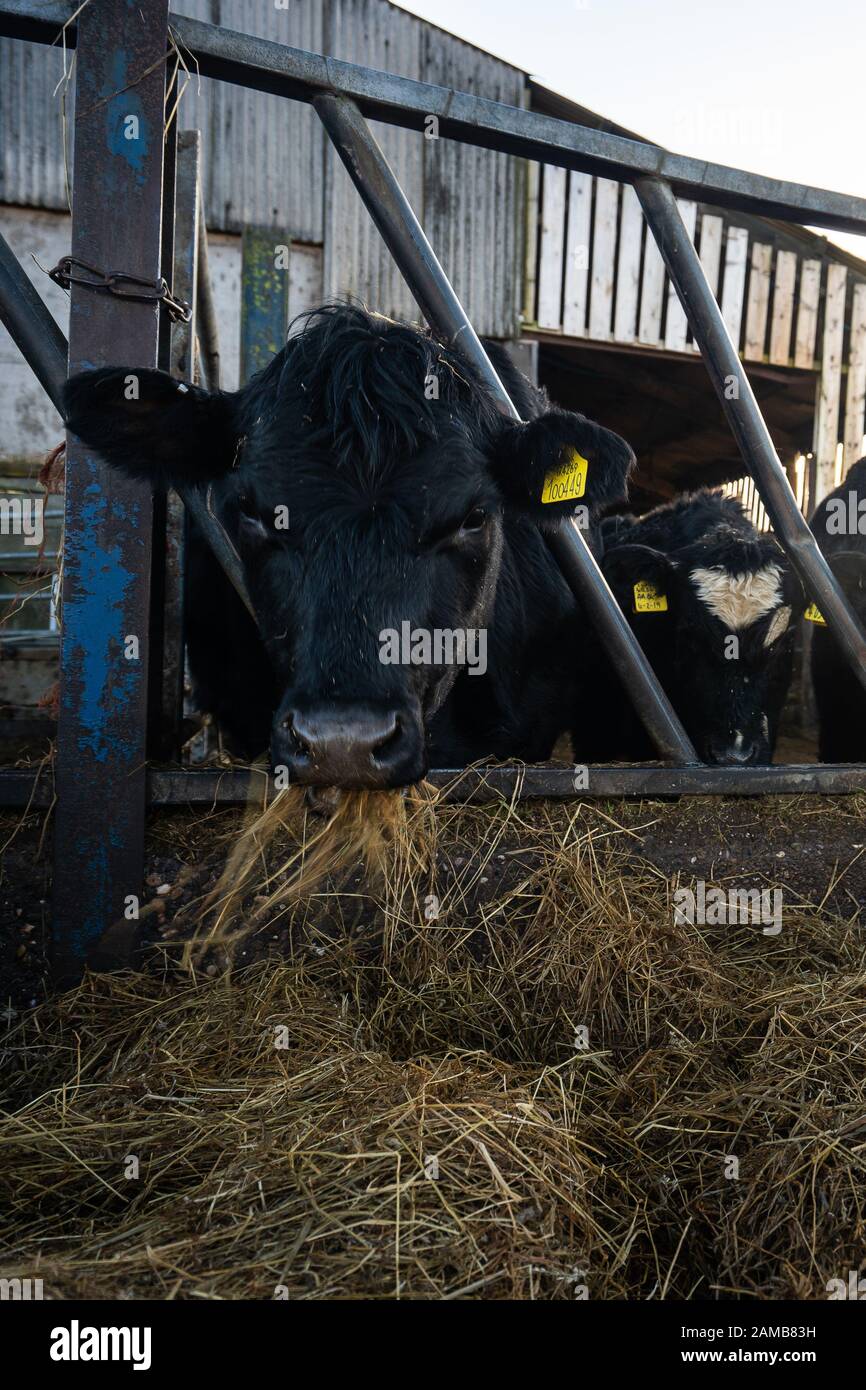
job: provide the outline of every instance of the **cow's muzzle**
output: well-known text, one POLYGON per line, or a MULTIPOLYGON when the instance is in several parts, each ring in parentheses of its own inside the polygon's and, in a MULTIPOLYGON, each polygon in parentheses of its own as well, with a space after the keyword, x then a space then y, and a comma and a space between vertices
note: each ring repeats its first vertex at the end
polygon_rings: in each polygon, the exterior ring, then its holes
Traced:
POLYGON ((281 708, 275 719, 272 738, 272 759, 275 767, 286 766, 290 783, 321 787, 336 787, 348 789, 383 789, 409 785, 421 779, 426 771, 424 738, 419 716, 406 706, 329 701, 281 708))

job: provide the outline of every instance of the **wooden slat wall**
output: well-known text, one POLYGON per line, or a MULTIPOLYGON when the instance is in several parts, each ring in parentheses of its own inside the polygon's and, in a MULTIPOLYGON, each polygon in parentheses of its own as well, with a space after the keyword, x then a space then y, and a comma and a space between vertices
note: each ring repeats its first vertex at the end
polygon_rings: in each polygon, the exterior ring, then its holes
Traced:
POLYGON ((701 218, 700 248, 699 253, 702 266, 710 287, 716 296, 718 293, 723 233, 723 218, 714 215, 706 214, 701 218))
POLYGON ((563 270, 565 242, 564 229, 565 223, 567 170, 547 164, 543 169, 542 188, 541 249, 540 256, 538 298, 538 325, 543 328, 560 328, 562 321, 563 270))
POLYGON ((854 286, 851 315, 851 338, 849 354, 844 433, 844 459, 846 472, 863 454, 863 437, 866 430, 866 350, 866 284, 860 282, 854 286))
POLYGON ((594 220, 595 232, 590 301, 589 336, 598 340, 611 338, 614 292, 614 260, 616 243, 620 184, 600 177, 596 183, 596 200, 594 220))
POLYGON ((614 328, 615 341, 630 343, 635 340, 637 329, 637 318, 640 278, 640 267, 644 221, 638 198, 632 186, 623 186, 622 198, 614 328))
POLYGON ((795 252, 779 251, 777 256, 772 315, 769 358, 771 363, 788 366, 790 359, 797 260, 795 252))
MULTIPOLYGON (((844 469, 860 457, 866 425, 866 284, 855 280, 849 292, 847 267, 828 259, 809 258, 750 237, 748 230, 683 199, 677 202, 731 336, 745 360, 818 372, 815 438, 815 497, 808 499, 811 507, 835 484, 840 436, 844 442, 844 469), (845 346, 845 323, 850 323, 849 344, 845 346), (844 395, 844 422, 839 421, 844 395)), ((631 186, 545 165, 541 172, 541 209, 536 304, 537 327, 573 338, 645 346, 677 353, 697 353, 682 309, 631 186)), ((759 499, 749 494, 749 506, 760 507, 759 499)))
POLYGON ((846 293, 848 271, 844 265, 830 263, 827 268, 827 283, 825 299, 822 362, 816 410, 815 444, 816 478, 814 506, 836 486, 836 451, 839 438, 839 414, 841 390, 841 375, 846 293))
POLYGON ((794 366, 811 369, 814 365, 822 266, 819 260, 803 260, 801 267, 800 291, 797 321, 794 366))
POLYGON ((582 337, 585 331, 588 295, 592 200, 592 176, 572 171, 569 178, 569 192, 563 322, 563 332, 582 337))
POLYGON ((745 339, 743 355, 746 360, 762 360, 764 356, 764 346, 766 335, 770 295, 770 285, 773 250, 772 245, 754 242, 752 248, 747 307, 745 339))
POLYGON ((729 227, 726 243, 721 305, 723 317, 733 342, 739 348, 742 320, 748 246, 748 232, 743 228, 729 227))

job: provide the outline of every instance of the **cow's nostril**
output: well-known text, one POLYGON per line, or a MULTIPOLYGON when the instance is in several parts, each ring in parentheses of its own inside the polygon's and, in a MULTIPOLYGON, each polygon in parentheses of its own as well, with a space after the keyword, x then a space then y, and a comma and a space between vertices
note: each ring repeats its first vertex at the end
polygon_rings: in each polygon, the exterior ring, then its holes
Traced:
POLYGON ((310 751, 310 745, 299 733, 295 725, 295 721, 294 712, 289 712, 281 722, 281 728, 288 734, 295 752, 307 755, 310 751))
POLYGON ((424 768, 424 745, 421 725, 411 712, 371 703, 334 701, 282 709, 275 722, 277 737, 274 744, 274 760, 289 763, 294 781, 320 786, 361 787, 381 787, 417 781, 424 768))
POLYGON ((380 762, 394 752, 402 737, 402 729, 400 717, 394 714, 391 720, 391 726, 387 729, 372 742, 371 753, 374 759, 380 762))

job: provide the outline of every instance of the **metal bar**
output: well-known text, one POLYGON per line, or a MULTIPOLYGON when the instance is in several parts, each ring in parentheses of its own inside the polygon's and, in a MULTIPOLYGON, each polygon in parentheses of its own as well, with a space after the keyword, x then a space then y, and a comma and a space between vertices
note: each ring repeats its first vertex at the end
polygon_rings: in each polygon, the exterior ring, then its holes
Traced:
MULTIPOLYGON (((432 770, 427 779, 434 787, 451 789, 448 799, 489 801, 517 795, 517 799, 548 798, 584 798, 731 795, 784 794, 852 794, 866 790, 866 764, 751 767, 657 766, 589 766, 577 780, 574 768, 510 767, 432 770)), ((193 794, 200 802, 233 800, 246 802, 251 783, 264 787, 264 771, 218 772, 159 771, 151 774, 153 804, 185 804, 193 794), (208 794, 207 784, 184 783, 183 778, 212 778, 219 791, 215 798, 208 794)))
MULTIPOLYGON (((458 348, 490 389, 503 412, 517 419, 518 415, 388 163, 356 106, 342 98, 324 95, 314 101, 315 108, 385 242, 427 320, 445 341, 458 348)), ((576 524, 571 519, 549 537, 550 547, 570 588, 589 613, 614 668, 626 686, 636 710, 661 756, 696 764, 700 761, 576 524)))
MULTIPOLYGON (((397 76, 172 14, 171 28, 202 75, 299 100, 310 101, 324 93, 341 94, 357 102, 365 117, 423 131, 425 119, 435 114, 443 137, 628 182, 642 176, 658 176, 670 182, 680 196, 763 216, 866 234, 866 199, 791 183, 673 153, 656 145, 627 138, 450 89, 397 76)), ((53 44, 65 23, 67 47, 75 43, 75 24, 71 22, 81 0, 5 0, 0 5, 0 34, 53 44)))
POLYGON ((207 386, 210 391, 218 391, 220 387, 220 354, 218 322, 213 294, 210 271, 208 237, 204 212, 204 201, 199 190, 199 213, 197 281, 196 297, 197 301, 197 313, 196 322, 201 361, 207 386))
MULTIPOLYGON (((142 891, 146 791, 145 756, 152 499, 148 485, 125 480, 71 435, 67 447, 60 706, 56 768, 58 802, 55 831, 54 920, 55 971, 61 982, 77 978, 89 947, 142 891)), ((103 0, 79 15, 72 254, 101 265, 112 262, 120 244, 127 270, 154 279, 160 274, 165 76, 168 0, 151 0, 145 25, 123 0, 103 0)), ((157 306, 72 289, 69 362, 71 371, 129 362, 156 365, 159 327, 157 306)))
MULTIPOLYGON (((164 693, 164 663, 166 652, 167 587, 170 583, 168 569, 172 554, 169 536, 169 493, 161 487, 153 490, 150 589, 150 614, 148 630, 148 707, 147 750, 149 756, 168 757, 171 752, 171 733, 165 722, 164 693)), ((177 121, 173 120, 164 133, 163 167, 162 228, 160 255, 160 266, 168 273, 174 270, 178 141, 177 121)), ((159 319, 157 365, 164 371, 170 371, 174 330, 169 314, 160 314, 159 319)), ((167 102, 171 101, 173 93, 167 90, 167 102)))
MULTIPOLYGON (((623 797, 651 798, 689 796, 820 795, 845 795, 866 793, 866 764, 805 764, 762 767, 698 767, 674 765, 587 766, 577 779, 574 768, 527 766, 432 770, 426 780, 453 801, 544 798, 593 800, 623 797)), ((212 769, 150 769, 148 777, 148 806, 245 805, 252 795, 274 794, 276 789, 265 769, 234 768, 212 769)), ((0 769, 0 807, 43 810, 51 806, 55 796, 50 767, 41 773, 17 769, 0 769)))
POLYGON ((5 238, 0 234, 0 319, 57 409, 62 412, 61 395, 67 372, 67 344, 64 335, 27 276, 5 238))
MULTIPOLYGON (((173 272, 172 283, 175 295, 191 304, 192 320, 173 324, 171 332, 170 367, 172 375, 190 382, 195 378, 198 265, 198 237, 200 222, 200 176, 201 138, 199 130, 179 132, 176 169, 173 272)), ((165 564, 163 603, 163 650, 159 752, 161 756, 180 758, 184 670, 184 608, 187 517, 182 498, 171 488, 166 497, 165 564)))
POLYGON ((723 409, 776 532, 805 587, 833 631, 859 681, 866 689, 866 634, 850 608, 799 507, 764 420, 736 348, 731 339, 670 187, 659 179, 641 179, 635 182, 635 190, 685 311, 723 409))

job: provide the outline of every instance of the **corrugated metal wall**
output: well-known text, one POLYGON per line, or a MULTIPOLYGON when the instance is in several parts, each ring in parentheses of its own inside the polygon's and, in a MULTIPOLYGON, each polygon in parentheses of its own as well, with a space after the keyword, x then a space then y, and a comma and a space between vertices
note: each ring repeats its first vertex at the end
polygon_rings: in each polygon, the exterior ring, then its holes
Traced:
MULTIPOLYGON (((194 72, 181 106, 180 125, 203 130, 207 221, 213 229, 236 232, 246 224, 272 225, 294 240, 325 244, 325 294, 355 294, 388 315, 412 314, 412 301, 310 107, 194 76, 194 72)), ((479 331, 503 337, 514 335, 520 296, 524 167, 520 160, 377 124, 375 131, 479 331)), ((269 0, 177 0, 177 9, 196 18, 300 48, 327 53, 406 76, 466 90, 514 104, 522 102, 525 74, 382 0, 295 0, 280 10, 269 0)), ((64 71, 60 51, 0 39, 0 202, 52 209, 67 209, 60 93, 54 93, 64 71)))
MULTIPOLYGON (((223 231, 240 231, 245 224, 273 225, 293 239, 321 243, 323 239, 323 136, 315 113, 305 104, 206 79, 193 77, 186 89, 181 110, 181 125, 202 130, 205 173, 205 190, 208 225, 223 231)), ((323 53, 327 0, 291 0, 287 9, 277 9, 272 0, 176 0, 178 13, 285 45, 323 53)))

